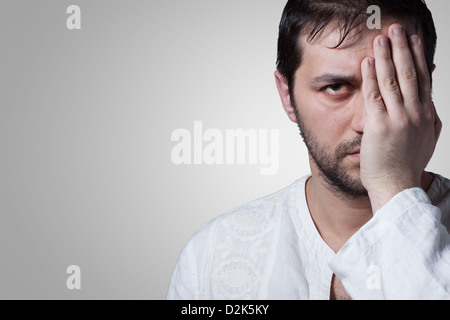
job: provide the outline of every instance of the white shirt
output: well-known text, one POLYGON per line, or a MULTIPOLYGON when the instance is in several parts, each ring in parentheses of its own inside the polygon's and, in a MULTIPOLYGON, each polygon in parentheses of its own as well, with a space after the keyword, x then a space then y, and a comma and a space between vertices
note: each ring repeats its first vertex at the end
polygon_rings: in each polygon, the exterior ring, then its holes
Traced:
POLYGON ((354 299, 450 299, 450 237, 448 231, 450 227, 450 181, 437 175, 427 194, 420 188, 406 190, 398 194, 365 225, 336 253, 323 241, 314 224, 307 205, 305 193, 305 183, 309 177, 305 177, 279 192, 257 200, 224 214, 202 227, 192 238, 181 253, 170 283, 167 298, 181 300, 187 299, 196 300, 253 299, 259 300, 294 299, 329 299, 333 273, 339 277, 349 295, 354 299))

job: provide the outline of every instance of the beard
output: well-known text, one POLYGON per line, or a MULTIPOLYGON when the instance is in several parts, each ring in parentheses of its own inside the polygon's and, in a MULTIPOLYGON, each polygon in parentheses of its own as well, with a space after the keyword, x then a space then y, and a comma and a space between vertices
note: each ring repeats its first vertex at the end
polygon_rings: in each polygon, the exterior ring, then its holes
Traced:
MULTIPOLYGON (((345 167, 343 161, 349 153, 353 152, 356 148, 361 146, 362 134, 358 135, 355 139, 341 142, 333 152, 319 143, 317 138, 313 134, 309 127, 302 122, 302 118, 297 111, 297 123, 299 127, 301 135, 307 147, 311 158, 316 165, 321 175, 324 179, 329 189, 338 196, 348 199, 352 199, 368 197, 367 191, 363 186, 359 175, 356 176, 349 173, 345 167)), ((358 164, 357 169, 360 169, 358 164)))

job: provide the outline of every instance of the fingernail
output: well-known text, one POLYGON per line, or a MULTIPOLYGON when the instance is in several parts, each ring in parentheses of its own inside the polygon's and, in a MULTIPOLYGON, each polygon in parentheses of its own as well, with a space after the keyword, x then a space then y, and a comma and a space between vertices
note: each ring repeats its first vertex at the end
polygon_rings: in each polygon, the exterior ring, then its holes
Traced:
POLYGON ((395 35, 399 35, 403 34, 403 27, 401 26, 397 26, 399 27, 395 27, 394 30, 393 29, 395 35))
POLYGON ((373 67, 375 64, 375 60, 373 59, 368 59, 368 63, 370 67, 373 67))
POLYGON ((379 42, 382 47, 384 47, 388 46, 388 42, 387 38, 383 38, 385 37, 381 38, 380 38, 379 42))
POLYGON ((418 37, 413 35, 413 36, 410 37, 411 42, 413 45, 417 45, 419 43, 419 39, 418 37))

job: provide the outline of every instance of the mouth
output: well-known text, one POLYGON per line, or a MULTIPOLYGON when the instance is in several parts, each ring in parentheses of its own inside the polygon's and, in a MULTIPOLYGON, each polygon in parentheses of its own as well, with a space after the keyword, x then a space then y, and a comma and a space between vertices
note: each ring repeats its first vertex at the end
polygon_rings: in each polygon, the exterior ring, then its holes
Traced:
POLYGON ((357 149, 353 151, 349 153, 348 152, 348 156, 349 156, 356 159, 360 159, 360 149, 357 149))

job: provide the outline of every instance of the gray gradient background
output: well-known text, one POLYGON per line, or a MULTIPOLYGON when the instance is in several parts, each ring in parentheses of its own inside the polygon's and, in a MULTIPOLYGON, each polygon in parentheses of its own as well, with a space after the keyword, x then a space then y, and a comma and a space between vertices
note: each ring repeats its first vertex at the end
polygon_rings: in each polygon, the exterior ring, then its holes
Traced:
MULTIPOLYGON (((273 73, 275 69, 277 29, 285 1, 259 0, 89 1, 34 1, 2 0, 0 8, 0 298, 79 299, 163 299, 179 253, 192 234, 207 221, 237 206, 280 189, 309 172, 306 150, 295 127, 285 115, 277 94, 273 73), (192 166, 174 166, 169 155, 174 144, 170 139, 172 131, 178 128, 193 130, 194 120, 202 120, 204 128, 280 129, 280 170, 276 176, 260 176, 258 165, 192 166), (66 8, 71 4, 80 5, 82 14, 82 30, 70 32, 66 27, 66 8), (66 289, 66 267, 73 264, 81 266, 81 290, 66 289)), ((450 2, 446 0, 428 0, 436 21, 439 37, 435 77, 435 101, 444 125, 440 143, 428 169, 449 177, 448 157, 450 110, 448 95, 450 2)))

